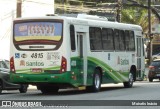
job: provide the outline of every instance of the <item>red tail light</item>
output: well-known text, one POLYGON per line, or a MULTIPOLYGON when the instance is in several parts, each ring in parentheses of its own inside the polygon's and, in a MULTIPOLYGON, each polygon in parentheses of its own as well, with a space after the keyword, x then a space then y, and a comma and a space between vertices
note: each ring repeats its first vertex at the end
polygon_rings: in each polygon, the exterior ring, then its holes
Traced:
POLYGON ((149 66, 149 70, 154 70, 155 68, 155 66, 149 66))
POLYGON ((15 69, 14 62, 14 58, 12 56, 10 59, 10 71, 13 73, 15 73, 15 69))
POLYGON ((62 56, 61 66, 60 73, 62 73, 66 71, 67 67, 67 62, 66 58, 65 58, 62 56))

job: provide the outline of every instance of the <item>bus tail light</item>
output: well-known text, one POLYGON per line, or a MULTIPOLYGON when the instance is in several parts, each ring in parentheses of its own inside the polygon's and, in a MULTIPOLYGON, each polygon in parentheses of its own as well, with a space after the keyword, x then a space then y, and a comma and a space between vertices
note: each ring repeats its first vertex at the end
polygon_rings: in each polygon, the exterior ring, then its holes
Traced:
POLYGON ((61 66, 60 73, 62 73, 66 71, 67 67, 67 62, 66 58, 62 56, 61 66))
POLYGON ((15 73, 15 69, 14 62, 14 58, 12 56, 10 59, 10 71, 13 73, 15 73))
POLYGON ((149 70, 155 70, 155 66, 149 66, 149 70))

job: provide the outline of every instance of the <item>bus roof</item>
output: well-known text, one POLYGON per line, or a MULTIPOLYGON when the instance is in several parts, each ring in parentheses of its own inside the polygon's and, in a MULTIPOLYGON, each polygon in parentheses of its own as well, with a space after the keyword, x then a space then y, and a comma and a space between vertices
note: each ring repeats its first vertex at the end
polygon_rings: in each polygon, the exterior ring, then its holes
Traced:
POLYGON ((93 15, 79 14, 64 14, 62 15, 51 15, 40 17, 27 17, 17 18, 13 20, 21 20, 36 19, 68 19, 69 21, 70 22, 74 24, 85 25, 95 26, 106 27, 106 24, 108 28, 123 29, 131 30, 135 30, 142 31, 142 27, 138 25, 132 24, 121 23, 114 21, 116 22, 110 21, 109 22, 107 18, 93 15))
POLYGON ((68 19, 71 19, 73 23, 74 22, 75 24, 88 25, 97 26, 104 27, 102 26, 106 27, 107 24, 107 27, 111 28, 122 29, 122 28, 128 30, 126 29, 131 30, 137 30, 142 31, 142 27, 138 25, 133 24, 121 23, 114 21, 116 22, 110 21, 108 21, 108 19, 104 17, 101 17, 93 15, 86 15, 82 14, 74 15, 74 13, 72 17, 72 15, 65 14, 67 15, 62 15, 68 19), (80 22, 79 24, 77 21, 78 19, 80 22), (85 22, 82 22, 83 21, 85 22))

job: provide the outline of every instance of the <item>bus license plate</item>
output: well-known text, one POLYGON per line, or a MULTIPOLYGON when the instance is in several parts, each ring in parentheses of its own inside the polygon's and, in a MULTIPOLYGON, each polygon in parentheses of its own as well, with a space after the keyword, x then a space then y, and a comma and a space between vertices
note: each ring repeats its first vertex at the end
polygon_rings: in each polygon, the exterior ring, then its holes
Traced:
POLYGON ((34 68, 33 67, 32 72, 37 73, 43 72, 42 71, 42 69, 40 68, 34 68))

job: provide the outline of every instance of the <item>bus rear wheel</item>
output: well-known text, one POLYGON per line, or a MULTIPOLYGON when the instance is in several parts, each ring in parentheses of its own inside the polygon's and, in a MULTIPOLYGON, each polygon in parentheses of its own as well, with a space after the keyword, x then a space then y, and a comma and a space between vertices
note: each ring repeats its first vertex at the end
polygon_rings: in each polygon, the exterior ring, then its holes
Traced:
POLYGON ((131 72, 129 75, 129 80, 128 81, 123 83, 125 88, 131 88, 133 85, 133 80, 134 82, 133 78, 133 74, 131 72))
POLYGON ((149 78, 149 82, 153 82, 153 78, 149 78))
POLYGON ((96 68, 93 76, 93 82, 92 86, 87 87, 87 90, 91 92, 96 92, 100 91, 101 85, 101 78, 100 71, 97 69, 96 68))
POLYGON ((26 84, 21 84, 20 87, 19 92, 22 93, 26 93, 28 88, 28 85, 26 84))

